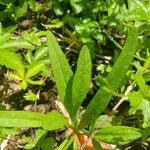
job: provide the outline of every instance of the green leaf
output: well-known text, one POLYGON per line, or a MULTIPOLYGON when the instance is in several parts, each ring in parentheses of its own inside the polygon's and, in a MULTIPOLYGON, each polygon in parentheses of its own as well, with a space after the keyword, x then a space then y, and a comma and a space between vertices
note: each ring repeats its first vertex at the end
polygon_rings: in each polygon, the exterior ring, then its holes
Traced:
POLYGON ((15 70, 21 78, 24 78, 25 69, 23 64, 21 60, 21 56, 20 55, 13 52, 7 49, 8 50, 4 49, 1 49, 0 52, 0 64, 3 65, 4 65, 8 68, 15 70))
MULTIPOLYGON (((90 52, 87 46, 84 46, 81 51, 79 57, 77 64, 77 69, 73 78, 72 89, 72 112, 71 116, 74 117, 83 101, 85 98, 88 91, 90 87, 91 79, 91 74, 92 66, 91 61, 90 52)), ((69 105, 68 107, 71 108, 70 103, 70 99, 66 100, 69 105)), ((68 90, 67 92, 69 92, 68 90)))
POLYGON ((32 57, 32 52, 33 51, 29 50, 28 51, 24 56, 26 60, 29 64, 31 64, 33 56, 32 57))
POLYGON ((15 16, 18 18, 24 15, 25 15, 25 14, 27 11, 28 5, 26 0, 21 0, 20 3, 21 4, 17 7, 16 7, 14 11, 15 11, 15 16))
POLYGON ((86 5, 86 1, 78 0, 70 0, 70 3, 73 8, 75 12, 75 13, 79 13, 83 10, 85 5, 86 5))
POLYGON ((43 80, 39 80, 35 81, 30 79, 26 79, 27 82, 33 85, 41 85, 45 82, 43 80))
POLYGON ((38 113, 33 112, 19 111, 0 111, 0 126, 3 127, 16 127, 21 128, 38 127, 42 127, 42 125, 45 115, 38 113))
POLYGON ((10 39, 11 35, 10 33, 6 33, 0 36, 0 45, 2 45, 8 41, 10 39))
POLYGON ((4 4, 8 4, 7 5, 13 2, 15 0, 0 0, 0 3, 4 4))
POLYGON ((55 130, 60 128, 64 128, 64 127, 67 123, 66 119, 59 113, 54 111, 47 114, 43 114, 35 112, 19 111, 0 111, 0 126, 3 127, 9 127, 26 128, 30 128, 41 127, 46 130, 55 130))
POLYGON ((42 127, 46 130, 50 130, 48 131, 55 130, 60 128, 64 128, 67 123, 66 118, 65 120, 64 116, 57 112, 53 111, 53 112, 48 113, 45 117, 42 127))
POLYGON ((12 41, 8 41, 1 45, 0 44, 0 49, 13 48, 21 48, 30 49, 34 49, 34 46, 28 42, 23 40, 10 40, 12 41))
POLYGON ((136 112, 139 108, 143 100, 143 96, 141 92, 139 91, 135 92, 129 93, 128 98, 129 98, 131 109, 130 107, 129 114, 132 114, 136 112))
POLYGON ((57 150, 67 150, 68 147, 72 144, 73 140, 73 138, 71 137, 67 137, 59 146, 57 150))
POLYGON ((67 84, 69 80, 72 75, 73 74, 68 62, 67 59, 66 59, 64 54, 60 48, 54 36, 51 32, 48 31, 47 34, 47 40, 49 56, 52 67, 52 70, 54 75, 54 79, 55 79, 58 91, 59 94, 62 102, 64 101, 66 90, 67 84))
POLYGON ((11 76, 10 77, 14 80, 22 81, 21 80, 23 79, 19 77, 18 74, 14 73, 9 75, 11 76))
POLYGON ((19 85, 21 85, 21 89, 26 90, 28 86, 28 82, 26 80, 22 80, 21 84, 19 85))
POLYGON ((147 6, 143 3, 139 1, 133 0, 129 0, 128 5, 129 3, 129 11, 127 13, 124 17, 124 19, 131 20, 140 20, 144 21, 142 20, 148 20, 146 21, 150 22, 150 16, 149 18, 150 10, 150 9, 148 5, 147 6))
POLYGON ((38 48, 35 52, 33 60, 34 61, 38 60, 42 58, 47 54, 48 50, 48 48, 44 46, 43 46, 39 48, 38 48))
POLYGON ((43 62, 39 61, 34 61, 36 62, 32 62, 31 65, 28 66, 28 69, 26 73, 26 77, 29 78, 39 73, 45 65, 43 62))
POLYGON ((138 130, 140 129, 124 126, 110 126, 112 127, 108 127, 100 129, 95 136, 95 139, 108 143, 115 144, 123 145, 131 142, 141 137, 142 136, 141 131, 142 130, 138 130))
POLYGON ((61 6, 59 1, 53 1, 53 7, 56 14, 57 15, 63 15, 64 12, 62 11, 64 11, 62 7, 63 6, 61 6))
POLYGON ((142 110, 143 118, 143 128, 149 127, 150 125, 150 108, 149 110, 150 106, 150 101, 149 101, 143 97, 143 96, 140 90, 139 91, 130 93, 128 96, 129 98, 131 109, 130 107, 129 114, 133 114, 134 113, 138 110, 142 110))
POLYGON ((28 101, 35 102, 39 100, 39 94, 37 94, 39 93, 35 94, 31 91, 30 90, 27 94, 26 92, 24 96, 23 96, 26 101, 28 101))
MULTIPOLYGON (((111 88, 110 90, 115 92, 120 86, 131 64, 133 58, 136 51, 137 44, 138 40, 138 34, 137 29, 133 28, 134 29, 131 29, 128 35, 128 37, 123 50, 122 51, 115 64, 111 71, 106 78, 107 83, 109 84, 111 88)), ((100 113, 102 113, 109 103, 113 95, 113 92, 109 92, 104 88, 100 88, 95 95, 88 106, 79 125, 79 128, 83 128, 87 125, 91 125, 98 117, 100 113)))
POLYGON ((139 108, 138 109, 142 110, 142 113, 144 117, 143 124, 143 128, 149 127, 150 125, 150 101, 149 101, 145 99, 144 98, 139 108))
POLYGON ((100 142, 99 142, 95 139, 93 137, 92 141, 94 148, 94 150, 103 150, 103 149, 100 144, 100 142))
POLYGON ((56 142, 54 138, 52 137, 43 138, 43 135, 42 137, 38 142, 36 145, 37 146, 43 150, 53 150, 56 144, 56 142))
POLYGON ((33 31, 29 33, 28 31, 22 32, 22 34, 21 34, 24 41, 30 42, 29 43, 34 45, 37 46, 41 46, 41 38, 39 37, 45 37, 46 36, 46 32, 43 31, 39 32, 41 31, 37 32, 36 28, 34 31, 33 29, 33 31))
POLYGON ((34 10, 35 12, 36 10, 36 4, 35 0, 29 0, 28 2, 30 9, 34 10))
POLYGON ((142 75, 142 73, 143 72, 137 71, 135 75, 135 79, 140 89, 140 90, 144 97, 146 97, 146 96, 148 92, 148 86, 146 84, 144 79, 142 75))

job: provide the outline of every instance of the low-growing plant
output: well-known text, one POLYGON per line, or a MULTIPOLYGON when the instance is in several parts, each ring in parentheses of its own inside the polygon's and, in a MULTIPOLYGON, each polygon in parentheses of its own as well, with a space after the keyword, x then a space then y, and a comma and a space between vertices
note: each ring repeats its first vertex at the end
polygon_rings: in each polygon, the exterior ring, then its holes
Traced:
POLYGON ((0 25, 0 76, 2 80, 0 80, 0 103, 0 131, 1 149, 3 149, 4 137, 7 141, 11 141, 10 135, 16 136, 23 140, 24 145, 19 141, 15 140, 20 148, 27 149, 36 149, 51 150, 56 149, 61 150, 94 149, 99 150, 104 149, 105 143, 117 145, 117 148, 124 149, 134 149, 134 146, 140 144, 140 147, 149 147, 150 125, 150 94, 149 90, 150 76, 150 34, 149 29, 150 17, 150 7, 149 0, 110 0, 106 1, 102 0, 90 1, 66 0, 62 1, 50 0, 45 1, 25 0, 0 0, 0 20, 4 26, 0 25), (8 92, 7 78, 9 83, 10 82, 20 87, 20 91, 16 93, 17 89, 12 95, 8 92), (45 108, 49 107, 45 114, 41 114, 38 109, 42 104, 45 108), (8 25, 17 23, 17 25, 6 28, 8 25), (57 41, 53 34, 57 35, 57 41), (52 85, 48 81, 53 81, 52 85), (54 32, 50 32, 51 28, 54 32), (23 128, 29 128, 28 130, 23 128))
MULTIPOLYGON (((38 145, 43 140, 42 136, 44 136, 46 131, 50 131, 58 129, 64 129, 69 130, 70 134, 65 139, 57 148, 57 149, 61 150, 70 149, 100 149, 101 147, 98 141, 120 145, 126 144, 142 137, 143 133, 141 129, 125 126, 114 126, 110 124, 106 127, 101 124, 103 124, 103 120, 98 124, 98 119, 100 115, 104 110, 107 106, 113 96, 116 95, 116 91, 119 89, 126 74, 128 70, 131 65, 133 58, 137 49, 138 37, 138 32, 136 28, 132 28, 134 29, 130 29, 128 36, 123 49, 117 59, 111 71, 107 76, 108 77, 101 79, 103 80, 102 85, 90 102, 85 111, 82 117, 80 113, 80 108, 90 88, 91 80, 92 65, 90 51, 87 46, 83 46, 79 56, 75 73, 74 74, 64 54, 60 48, 53 34, 49 31, 47 31, 47 37, 48 55, 52 69, 52 73, 54 77, 60 98, 60 110, 61 114, 58 112, 53 111, 47 114, 42 114, 34 112, 14 111, 0 111, 0 126, 3 127, 31 128, 42 128, 41 132, 39 139, 37 139, 38 143, 35 142, 34 145, 38 145)), ((138 79, 140 75, 139 71, 135 75, 138 83, 138 79)), ((148 88, 143 85, 138 85, 142 88, 148 88)), ((5 65, 10 68, 15 69, 11 67, 11 65, 5 65)), ((54 144, 53 140, 47 139, 50 141, 54 144)), ((30 74, 35 75, 34 73, 25 73, 30 74)))
POLYGON ((20 85, 22 89, 27 89, 29 83, 30 84, 35 85, 39 85, 43 84, 44 81, 42 79, 35 81, 32 79, 36 76, 41 74, 43 77, 47 75, 49 71, 48 70, 47 65, 49 64, 47 47, 42 44, 40 40, 41 40, 40 37, 45 36, 45 32, 38 32, 34 31, 29 34, 23 33, 22 38, 18 39, 11 39, 12 35, 11 33, 14 29, 14 27, 8 28, 10 29, 5 29, 4 32, 1 28, 1 35, 0 44, 1 42, 0 51, 1 58, 0 61, 0 65, 4 65, 8 68, 13 70, 10 77, 16 81, 20 81, 20 85), (26 49, 23 51, 28 51, 25 53, 16 53, 17 49, 26 49), (22 55, 24 55, 24 60, 22 56, 22 55), (36 46, 38 46, 37 50, 36 46), (34 55, 33 53, 34 50, 34 55))

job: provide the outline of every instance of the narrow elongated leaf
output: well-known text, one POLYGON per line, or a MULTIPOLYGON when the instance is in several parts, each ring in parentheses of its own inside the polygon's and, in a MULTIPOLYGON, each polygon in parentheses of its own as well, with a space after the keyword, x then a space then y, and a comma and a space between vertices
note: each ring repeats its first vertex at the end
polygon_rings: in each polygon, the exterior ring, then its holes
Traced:
POLYGON ((43 47, 38 48, 35 53, 34 56, 33 61, 35 61, 41 58, 47 54, 48 50, 48 49, 49 48, 45 47, 41 46, 43 47))
POLYGON ((10 39, 11 35, 10 33, 6 33, 0 36, 0 45, 4 44, 6 42, 10 39))
POLYGON ((24 55, 25 58, 28 63, 31 64, 33 56, 32 51, 30 49, 27 53, 27 54, 24 55))
POLYGON ((142 72, 138 71, 137 71, 135 75, 135 79, 140 89, 140 90, 144 97, 146 97, 146 95, 148 92, 148 86, 146 84, 144 79, 142 75, 142 72))
POLYGON ((45 130, 50 130, 48 131, 52 130, 55 130, 60 128, 64 128, 67 123, 66 118, 65 120, 64 116, 57 112, 53 111, 54 112, 51 112, 46 115, 42 126, 45 130))
POLYGON ((21 60, 21 56, 20 55, 13 52, 7 49, 8 50, 4 49, 3 51, 1 48, 0 53, 0 63, 1 65, 5 65, 7 67, 16 71, 21 78, 24 78, 25 69, 23 64, 21 60))
POLYGON ((42 127, 43 120, 45 116, 45 115, 38 113, 33 112, 19 111, 0 111, 0 126, 3 127, 15 127, 24 128, 28 127, 26 128, 33 127, 42 127))
MULTIPOLYGON (((72 93, 72 117, 74 117, 74 116, 78 110, 78 109, 86 96, 87 93, 89 89, 91 80, 91 73, 92 67, 90 53, 88 47, 84 46, 81 51, 79 57, 77 64, 77 69, 73 78, 72 93)), ((68 102, 70 105, 69 99, 68 102)))
POLYGON ((49 56, 52 67, 52 69, 56 83, 58 91, 59 94, 62 101, 64 101, 65 94, 68 81, 72 75, 73 74, 68 62, 67 59, 66 59, 64 54, 60 48, 54 36, 51 32, 48 31, 47 36, 47 40, 49 56))
POLYGON ((63 141, 59 146, 57 149, 58 150, 65 150, 66 146, 70 143, 71 144, 72 143, 74 139, 72 137, 68 137, 64 140, 63 141), (72 141, 72 142, 71 143, 71 141, 72 141))
POLYGON ((18 111, 0 111, 0 126, 3 127, 13 127, 24 128, 28 128, 41 127, 46 130, 55 130, 60 128, 64 128, 64 127, 67 123, 66 119, 59 113, 57 112, 51 112, 45 115, 45 114, 38 113, 36 112, 18 111))
POLYGON ((142 130, 138 130, 140 129, 124 126, 110 126, 112 127, 108 127, 100 129, 95 136, 96 139, 104 142, 113 144, 117 144, 121 145, 129 143, 141 137, 142 136, 141 131, 142 130))
POLYGON ((7 42, 1 45, 0 44, 0 49, 11 48, 21 48, 30 49, 34 49, 34 46, 28 42, 23 40, 10 40, 12 41, 7 41, 7 42))
POLYGON ((149 101, 145 99, 144 98, 139 108, 138 109, 142 110, 142 113, 144 117, 143 122, 143 128, 145 128, 150 127, 150 108, 149 110, 150 106, 150 101, 149 101))
MULTIPOLYGON (((138 34, 137 29, 133 28, 134 29, 131 29, 128 35, 128 37, 123 50, 122 51, 118 59, 111 71, 106 78, 107 83, 111 86, 111 91, 114 91, 115 92, 120 86, 131 64, 131 62, 133 58, 136 51, 137 44, 138 38, 138 34)), ((113 92, 111 93, 104 89, 106 88, 100 88, 97 92, 88 106, 79 125, 79 128, 82 128, 93 123, 98 117, 100 113, 102 113, 109 103, 113 95, 113 92)))
POLYGON ((100 144, 100 142, 99 142, 95 139, 93 137, 92 141, 94 148, 94 150, 103 150, 103 149, 100 144))
POLYGON ((31 65, 30 64, 28 71, 27 69, 26 77, 28 77, 28 78, 33 76, 39 73, 43 68, 45 64, 43 62, 39 61, 34 61, 36 62, 32 62, 31 65))
POLYGON ((34 85, 41 85, 45 82, 43 80, 39 80, 35 81, 30 79, 27 79, 26 81, 31 84, 34 85))

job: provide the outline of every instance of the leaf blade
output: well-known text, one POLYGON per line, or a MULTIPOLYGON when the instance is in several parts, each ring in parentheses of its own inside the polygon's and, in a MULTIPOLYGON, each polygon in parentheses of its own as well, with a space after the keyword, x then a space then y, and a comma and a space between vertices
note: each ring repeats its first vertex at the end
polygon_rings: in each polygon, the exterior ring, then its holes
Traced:
POLYGON ((0 46, 0 49, 13 48, 21 48, 30 49, 34 49, 34 46, 28 42, 23 40, 10 40, 12 41, 8 41, 0 46))
POLYGON ((90 87, 91 79, 91 75, 92 65, 91 61, 90 52, 87 46, 84 46, 81 51, 79 57, 77 64, 77 69, 73 78, 72 92, 72 96, 73 112, 72 116, 74 116, 78 110, 81 104, 85 98, 88 91, 90 87))
POLYGON ((21 78, 22 78, 24 77, 25 69, 23 64, 21 60, 21 56, 18 54, 17 54, 14 52, 8 49, 4 49, 0 50, 0 57, 1 55, 0 60, 0 64, 3 65, 4 65, 8 68, 10 68, 16 71, 21 78))
POLYGON ((43 62, 39 61, 35 61, 30 64, 32 65, 29 65, 29 68, 26 73, 26 77, 29 78, 39 73, 45 65, 43 62))
POLYGON ((52 67, 52 69, 56 83, 56 84, 58 91, 59 94, 62 101, 63 102, 64 100, 67 84, 69 80, 72 75, 73 74, 68 62, 67 59, 66 59, 64 54, 60 48, 53 34, 49 31, 47 33, 47 40, 49 41, 47 41, 49 56, 52 67))
POLYGON ((109 127, 103 128, 99 130, 95 136, 96 139, 107 143, 116 144, 123 145, 131 142, 141 137, 142 136, 141 131, 141 130, 136 128, 124 126, 111 126, 109 127))
MULTIPOLYGON (((137 44, 138 38, 138 32, 136 28, 133 28, 129 33, 123 50, 120 55, 118 59, 113 68, 106 78, 106 80, 109 84, 111 86, 111 90, 115 91, 114 92, 118 89, 128 70, 131 64, 131 62, 133 58, 136 51, 137 44)), ((97 119, 100 113, 102 113, 110 101, 113 95, 114 94, 107 91, 103 88, 100 88, 97 92, 88 106, 79 124, 79 128, 82 128, 86 126, 87 125, 89 125, 97 119), (98 109, 97 107, 98 105, 98 109)))
POLYGON ((21 128, 26 127, 30 128, 28 127, 41 127, 42 125, 43 119, 45 115, 38 113, 33 112, 21 111, 0 111, 0 126, 5 127, 16 127, 21 128))
POLYGON ((53 111, 47 114, 46 115, 42 126, 44 129, 49 131, 54 130, 61 128, 64 128, 67 123, 66 118, 65 120, 64 116, 59 113, 55 111, 53 111))

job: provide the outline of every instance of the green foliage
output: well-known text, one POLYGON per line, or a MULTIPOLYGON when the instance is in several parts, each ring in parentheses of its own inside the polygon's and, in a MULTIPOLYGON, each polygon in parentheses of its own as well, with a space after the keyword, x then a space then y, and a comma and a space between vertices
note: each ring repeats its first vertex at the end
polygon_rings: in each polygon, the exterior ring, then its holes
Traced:
POLYGON ((41 71, 45 64, 42 62, 39 61, 36 61, 32 62, 29 66, 29 68, 26 73, 26 77, 29 78, 37 74, 41 71))
POLYGON ((144 117, 143 124, 143 126, 144 128, 149 127, 150 123, 149 125, 150 121, 149 123, 150 117, 149 108, 150 104, 150 100, 149 85, 148 87, 147 82, 145 78, 145 74, 149 74, 149 70, 150 58, 149 60, 150 56, 148 52, 147 53, 147 59, 145 61, 143 66, 142 67, 139 63, 135 64, 135 65, 137 69, 136 73, 134 74, 135 80, 136 81, 139 88, 139 90, 137 91, 133 91, 128 95, 130 103, 131 108, 129 112, 131 114, 133 114, 137 112, 135 111, 142 110, 142 113, 144 117))
POLYGON ((66 124, 67 123, 65 119, 62 115, 57 112, 54 111, 47 114, 46 115, 34 112, 20 111, 1 111, 0 114, 0 123, 1 121, 0 126, 3 127, 13 127, 24 128, 28 128, 32 127, 33 128, 37 127, 41 127, 46 130, 50 131, 51 130, 55 130, 61 128, 63 128, 66 124))
POLYGON ((73 105, 68 105, 67 109, 70 110, 70 114, 73 119, 83 101, 85 98, 88 91, 90 87, 91 79, 91 70, 92 68, 90 54, 89 49, 85 46, 84 46, 81 51, 78 60, 77 65, 77 69, 73 77, 72 85, 67 85, 69 86, 68 89, 67 94, 70 94, 70 97, 67 97, 66 100, 66 105, 71 103, 73 105), (70 86, 72 87, 70 90, 70 86))
MULTIPOLYGON (((113 95, 113 92, 117 90, 120 86, 129 68, 134 55, 136 51, 138 34, 136 29, 132 29, 129 33, 128 37, 123 50, 122 51, 113 68, 110 73, 106 78, 106 82, 110 83, 106 84, 106 88, 110 88, 111 93, 103 87, 98 91, 96 95, 87 108, 85 113, 79 125, 79 128, 82 128, 87 125, 91 125, 97 118, 101 112, 105 109, 108 103, 113 95), (101 107, 101 109, 97 106, 97 105, 101 107)), ((68 81, 68 88, 64 91, 59 91, 59 95, 64 95, 64 92, 66 91, 66 97, 65 101, 67 101, 65 106, 67 110, 69 110, 70 115, 73 120, 71 121, 74 121, 74 116, 86 95, 87 92, 89 88, 91 75, 91 67, 89 51, 87 47, 83 47, 83 49, 81 50, 77 65, 77 70, 73 76, 74 77, 70 76, 70 80, 66 81, 66 84, 68 81), (85 79, 85 84, 84 82, 85 79)), ((113 126, 111 131, 111 126, 109 131, 108 129, 108 134, 112 133, 114 131, 118 130, 119 132, 120 133, 113 134, 111 138, 111 136, 106 137, 105 128, 100 130, 100 137, 103 137, 103 129, 104 131, 104 138, 106 138, 104 141, 111 143, 127 144, 127 143, 139 138, 141 135, 140 130, 134 128, 124 127, 118 127, 118 129, 114 127, 113 126), (128 134, 132 129, 132 133, 131 137, 126 138, 126 137, 122 139, 122 137, 115 137, 117 134, 120 136, 120 134, 124 136, 124 132, 128 134), (116 138, 117 140, 114 139, 116 138)), ((48 35, 49 41, 52 41, 53 47, 59 55, 60 53, 59 58, 64 61, 65 59, 63 54, 62 53, 60 47, 58 50, 58 44, 53 42, 54 40, 52 35, 49 31, 48 35)), ((60 68, 60 63, 58 59, 54 60, 51 60, 57 57, 53 53, 52 49, 49 53, 50 54, 51 62, 53 61, 56 63, 51 63, 53 70, 55 74, 56 70, 60 68), (59 66, 57 65, 55 64, 59 64, 59 66)), ((63 79, 67 76, 61 72, 61 78, 57 71, 57 75, 53 75, 57 85, 58 90, 60 88, 62 84, 61 79, 63 79)), ((51 45, 50 47, 50 42, 48 42, 49 48, 52 47, 51 45)), ((65 68, 64 67, 63 71, 67 69, 65 68)), ((64 100, 62 102, 65 104, 64 100)), ((68 69, 70 70, 69 66, 68 69)))
POLYGON ((149 24, 150 22, 150 16, 149 18, 150 10, 150 6, 148 2, 142 3, 144 2, 134 0, 134 1, 129 0, 129 10, 127 14, 127 19, 130 20, 144 20, 148 22, 149 24))
POLYGON ((61 100, 62 101, 64 101, 65 95, 67 84, 69 80, 72 75, 72 71, 69 65, 69 64, 66 59, 65 56, 61 50, 54 36, 51 32, 48 32, 47 35, 49 56, 50 58, 50 63, 51 63, 54 76, 58 90, 61 100))
POLYGON ((33 0, 17 0, 19 1, 11 0, 5 0, 7 1, 2 0, 0 1, 1 7, 2 7, 6 8, 3 10, 3 8, 0 12, 1 15, 0 20, 0 21, 4 21, 5 19, 9 17, 10 18, 14 20, 15 20, 23 16, 27 13, 28 7, 29 6, 32 10, 37 11, 35 10, 36 2, 33 0))
MULTIPOLYGON (((137 44, 137 40, 138 34, 136 29, 132 29, 129 33, 128 37, 123 50, 122 51, 114 66, 111 71, 106 78, 106 80, 109 85, 107 88, 114 92, 118 89, 122 82, 131 64, 131 62, 133 58, 136 51, 137 44)), ((102 113, 110 101, 113 95, 113 93, 108 92, 104 87, 100 88, 94 97, 91 102, 88 106, 80 123, 79 127, 82 128, 86 126, 87 124, 91 124, 96 120, 100 113, 102 113), (100 107, 97 107, 98 106, 100 107)))
POLYGON ((141 137, 143 135, 140 132, 140 130, 135 128, 123 126, 110 126, 112 127, 108 127, 100 129, 95 136, 96 139, 102 141, 114 144, 126 144, 132 141, 141 137))
POLYGON ((139 144, 146 149, 146 143, 148 146, 150 131, 149 133, 150 125, 150 59, 150 33, 149 29, 150 21, 150 5, 148 0, 110 0, 106 1, 102 0, 91 1, 73 0, 68 1, 56 0, 41 1, 29 0, 0 0, 0 79, 0 138, 1 142, 9 135, 20 137, 24 141, 28 143, 23 146, 24 149, 34 149, 51 150, 55 149, 62 150, 73 150, 82 149, 81 146, 86 146, 87 139, 89 136, 92 148, 97 150, 104 149, 100 141, 112 144, 114 144, 121 149, 135 149, 134 145, 139 144), (27 130, 25 134, 15 128, 32 128, 31 130, 27 130), (62 133, 69 133, 62 139, 60 138, 62 133), (57 108, 57 112, 52 110, 57 108), (43 114, 38 112, 45 112, 43 114))
POLYGON ((11 69, 16 70, 17 74, 21 77, 19 78, 24 78, 25 70, 24 66, 21 60, 21 56, 20 55, 15 53, 12 51, 8 49, 1 49, 0 52, 1 60, 0 58, 0 63, 1 65, 5 65, 7 67, 11 69))

